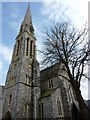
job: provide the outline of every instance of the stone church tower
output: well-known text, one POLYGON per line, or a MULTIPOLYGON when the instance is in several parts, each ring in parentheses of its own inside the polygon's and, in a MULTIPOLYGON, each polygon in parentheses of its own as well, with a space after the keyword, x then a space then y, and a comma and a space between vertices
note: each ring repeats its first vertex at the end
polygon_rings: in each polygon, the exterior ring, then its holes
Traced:
POLYGON ((28 9, 27 10, 23 21, 22 22, 18 36, 16 38, 16 42, 14 46, 13 54, 10 66, 8 71, 6 80, 4 97, 3 108, 3 118, 10 118, 8 119, 16 118, 14 119, 21 118, 38 118, 39 113, 37 112, 39 111, 38 102, 40 95, 40 75, 39 64, 37 60, 36 59, 36 39, 34 34, 34 30, 31 17, 30 9, 30 5, 28 5, 28 9))
MULTIPOLYGON (((34 32, 34 30, 32 22, 30 9, 30 5, 29 4, 23 21, 22 22, 19 33, 16 38, 16 41, 14 46, 12 58, 7 75, 6 82, 4 89, 3 102, 3 116, 4 120, 10 120, 14 119, 15 120, 24 118, 25 119, 31 118, 52 119, 54 118, 60 120, 72 120, 72 106, 74 105, 76 110, 78 105, 74 90, 70 83, 64 78, 60 76, 60 74, 66 77, 68 77, 66 71, 65 72, 65 67, 61 61, 47 68, 40 71, 39 66, 39 64, 36 58, 36 40, 34 32)), ((77 113, 79 113, 79 111, 77 108, 77 113)))

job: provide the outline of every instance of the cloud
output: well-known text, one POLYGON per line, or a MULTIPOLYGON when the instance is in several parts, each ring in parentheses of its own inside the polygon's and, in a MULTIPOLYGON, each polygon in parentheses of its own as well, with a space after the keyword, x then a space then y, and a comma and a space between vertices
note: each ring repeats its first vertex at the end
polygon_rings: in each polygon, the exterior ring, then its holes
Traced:
POLYGON ((4 44, 0 45, 0 84, 3 85, 5 84, 6 75, 9 63, 10 63, 12 52, 12 48, 9 47, 4 44))
POLYGON ((57 22, 57 21, 62 20, 60 18, 64 11, 63 12, 64 8, 63 10, 60 2, 59 3, 53 0, 51 1, 52 0, 46 1, 44 0, 42 9, 41 10, 42 15, 44 15, 48 16, 49 19, 53 21, 53 20, 57 22), (61 10, 62 10, 62 11, 61 12, 61 10))
MULTIPOLYGON (((19 9, 17 7, 13 7, 13 9, 11 8, 12 12, 10 12, 11 16, 12 19, 17 19, 19 17, 19 9)), ((12 7, 12 6, 11 6, 12 7)))
POLYGON ((15 31, 18 32, 19 30, 20 25, 21 21, 22 20, 16 21, 12 20, 14 21, 9 22, 10 27, 15 31))
POLYGON ((12 53, 12 49, 7 46, 3 44, 1 45, 0 46, 0 55, 1 59, 5 61, 10 62, 12 53))
POLYGON ((20 11, 17 5, 18 4, 13 3, 15 4, 13 4, 9 6, 10 12, 10 19, 8 23, 13 30, 17 32, 18 32, 20 25, 22 21, 22 14, 20 14, 20 11))
POLYGON ((71 0, 73 1, 69 0, 44 0, 42 10, 41 8, 41 12, 42 14, 47 16, 50 20, 54 21, 58 22, 56 21, 61 21, 65 20, 65 21, 67 20, 72 21, 73 24, 78 27, 82 25, 81 24, 85 23, 87 21, 88 11, 88 1, 90 0, 82 0, 84 1, 80 0, 79 1, 77 0, 71 0))
POLYGON ((17 8, 13 8, 12 12, 11 13, 11 19, 8 24, 9 24, 12 29, 17 32, 19 31, 19 28, 21 24, 22 20, 21 16, 18 9, 17 8))

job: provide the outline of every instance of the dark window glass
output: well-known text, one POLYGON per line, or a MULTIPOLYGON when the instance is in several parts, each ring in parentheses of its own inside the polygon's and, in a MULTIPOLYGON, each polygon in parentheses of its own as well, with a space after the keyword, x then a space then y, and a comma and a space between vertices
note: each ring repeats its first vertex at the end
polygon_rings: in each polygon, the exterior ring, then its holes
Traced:
POLYGON ((60 99, 58 97, 57 101, 58 113, 58 115, 62 115, 61 104, 60 103, 60 99))
POLYGON ((29 38, 27 38, 27 42, 26 51, 26 56, 30 55, 28 54, 29 52, 29 38))
POLYGON ((16 57, 19 53, 19 49, 20 41, 18 40, 17 44, 16 55, 16 57))
POLYGON ((30 56, 32 59, 32 48, 33 42, 31 40, 30 45, 30 56))

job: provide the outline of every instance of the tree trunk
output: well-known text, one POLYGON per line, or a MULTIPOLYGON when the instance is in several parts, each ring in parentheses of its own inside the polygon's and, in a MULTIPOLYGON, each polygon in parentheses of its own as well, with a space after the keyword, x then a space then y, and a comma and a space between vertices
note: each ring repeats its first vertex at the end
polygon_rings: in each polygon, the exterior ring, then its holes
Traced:
POLYGON ((83 97, 82 97, 80 89, 75 85, 73 86, 75 91, 77 102, 78 100, 80 111, 80 116, 81 120, 89 120, 89 112, 88 108, 85 103, 83 97))

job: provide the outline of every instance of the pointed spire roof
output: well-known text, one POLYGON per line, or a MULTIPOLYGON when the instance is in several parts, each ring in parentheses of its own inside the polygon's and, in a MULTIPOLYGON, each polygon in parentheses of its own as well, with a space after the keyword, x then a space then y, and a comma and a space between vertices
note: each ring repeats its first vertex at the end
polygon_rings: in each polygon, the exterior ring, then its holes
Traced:
POLYGON ((32 22, 31 13, 30 8, 30 4, 29 2, 28 6, 24 19, 22 22, 20 29, 20 33, 19 31, 20 34, 23 30, 27 30, 29 32, 34 33, 34 30, 32 22))
POLYGON ((29 2, 28 7, 23 21, 23 24, 31 25, 32 24, 31 13, 30 8, 30 4, 29 2))

